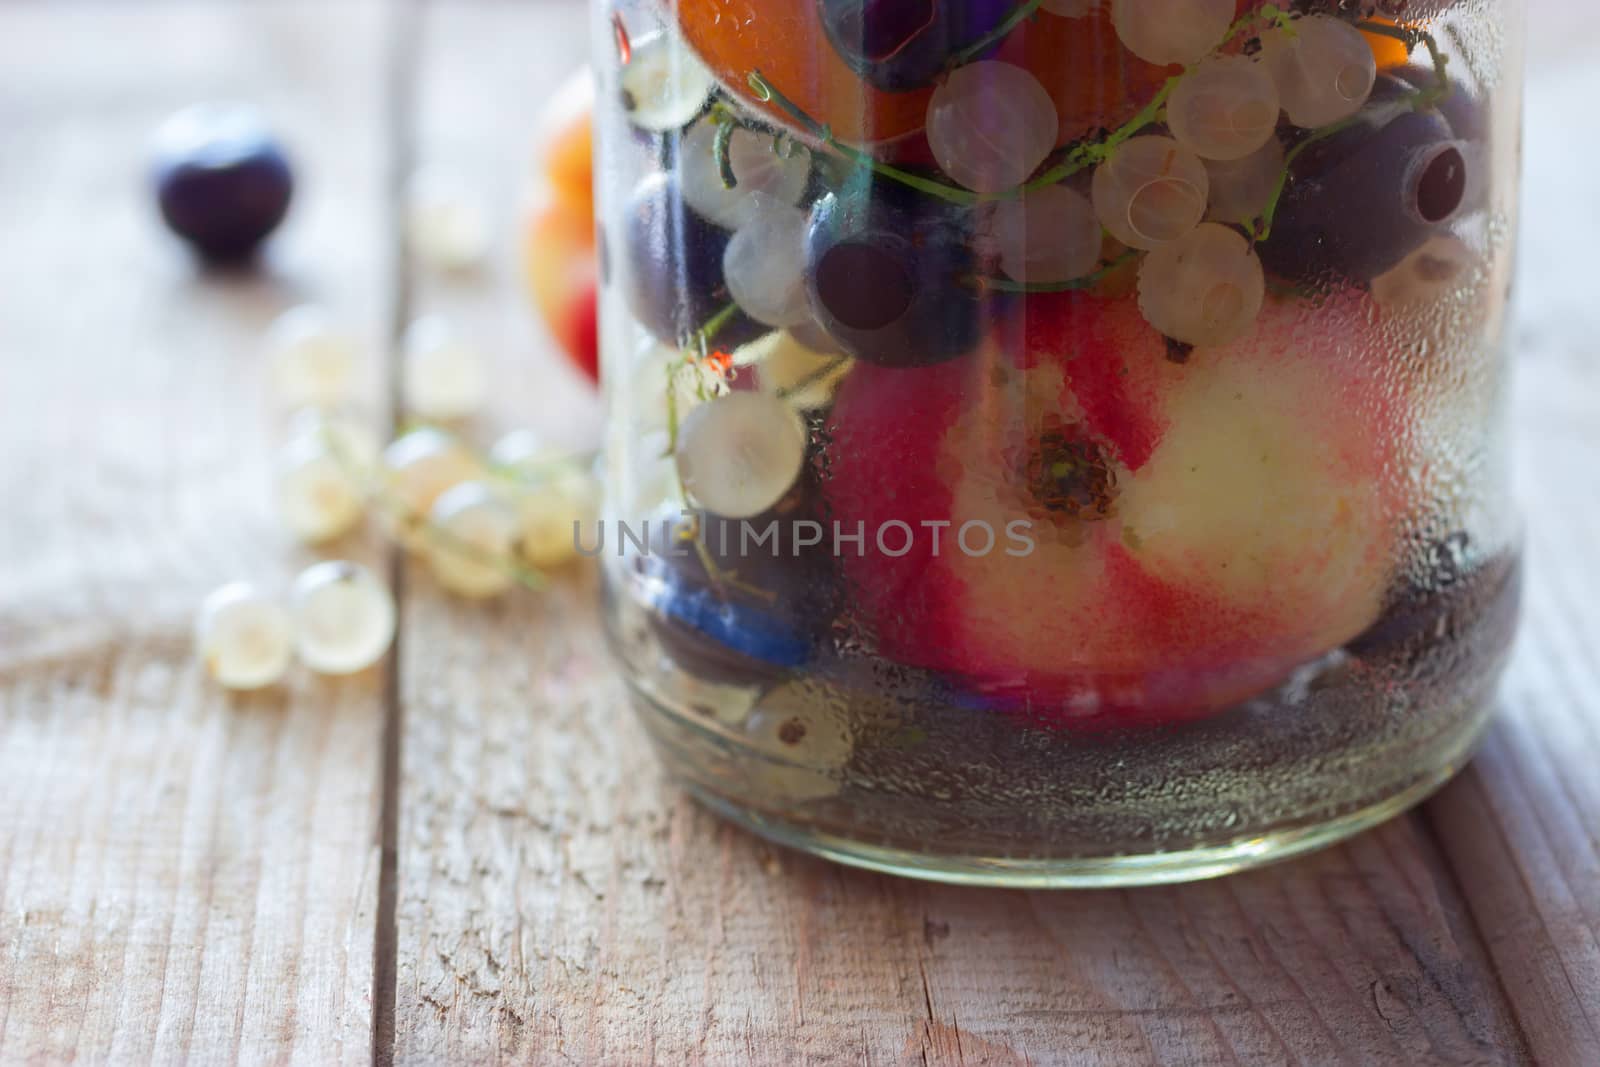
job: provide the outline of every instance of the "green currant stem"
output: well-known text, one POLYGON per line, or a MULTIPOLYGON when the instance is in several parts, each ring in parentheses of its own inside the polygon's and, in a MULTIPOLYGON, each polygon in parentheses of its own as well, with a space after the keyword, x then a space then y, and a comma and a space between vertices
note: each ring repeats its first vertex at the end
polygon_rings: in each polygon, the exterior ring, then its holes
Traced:
MULTIPOLYGON (((1166 103, 1186 72, 1168 78, 1152 99, 1126 123, 1099 142, 1081 144, 1072 150, 1061 163, 1042 172, 1023 186, 1022 191, 1030 191, 1056 184, 1075 174, 1108 158, 1115 149, 1149 126, 1164 121, 1166 103)), ((1274 5, 1268 5, 1247 14, 1235 21, 1224 36, 1223 48, 1264 20, 1276 26, 1288 25, 1288 16, 1274 5)), ((1014 194, 995 194, 1000 197, 1014 197, 1014 194)))
POLYGON ((972 192, 931 180, 879 161, 867 154, 836 139, 829 127, 818 122, 773 86, 758 69, 749 74, 747 81, 757 100, 776 106, 818 140, 857 165, 903 185, 959 205, 968 206, 978 203, 980 198, 972 192))
POLYGON ((693 349, 703 356, 707 354, 709 343, 719 334, 721 330, 737 316, 739 308, 736 302, 730 302, 711 317, 696 331, 691 335, 685 347, 693 349))
POLYGON ((1046 282, 1018 282, 1008 279, 985 277, 976 279, 976 283, 983 288, 999 292, 1033 294, 1067 292, 1092 288, 1116 270, 1137 257, 1139 252, 1129 251, 1090 274, 1068 281, 1046 282))
POLYGON ((1024 21, 1036 13, 1044 0, 1025 0, 1014 9, 1010 15, 991 31, 954 55, 950 64, 951 69, 969 63, 999 43, 1024 21))
MULTIPOLYGON (((1412 49, 1420 42, 1427 47, 1438 75, 1437 83, 1406 98, 1411 110, 1421 110, 1433 106, 1453 90, 1446 71, 1448 59, 1439 49, 1432 35, 1420 30, 1411 30, 1363 21, 1356 23, 1357 28, 1400 40, 1412 49)), ((1261 216, 1249 230, 1253 242, 1262 243, 1270 238, 1276 213, 1288 183, 1293 164, 1307 148, 1354 125, 1363 119, 1360 113, 1319 129, 1310 134, 1286 154, 1283 167, 1261 216)))
POLYGON ((787 400, 809 388, 826 380, 850 362, 850 357, 841 355, 831 359, 823 365, 787 387, 777 391, 776 396, 781 400, 787 400))
POLYGON ((323 441, 335 461, 359 484, 365 485, 367 497, 372 503, 399 523, 418 531, 427 539, 475 562, 500 570, 531 591, 543 591, 549 586, 546 578, 539 572, 522 566, 511 559, 494 556, 453 534, 424 515, 412 511, 386 492, 377 478, 364 477, 334 434, 324 430, 323 441))
POLYGON ((729 152, 732 136, 736 128, 733 122, 723 122, 718 125, 713 144, 713 152, 723 189, 731 190, 737 187, 737 177, 733 169, 729 152))

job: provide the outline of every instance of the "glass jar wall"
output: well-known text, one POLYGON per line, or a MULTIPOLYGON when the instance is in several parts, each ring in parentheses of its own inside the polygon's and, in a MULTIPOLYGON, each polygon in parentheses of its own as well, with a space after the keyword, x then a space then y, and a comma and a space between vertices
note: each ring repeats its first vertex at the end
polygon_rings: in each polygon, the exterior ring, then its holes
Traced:
POLYGON ((1458 769, 1484 726, 1515 622, 1518 536, 1507 479, 1504 317, 1515 215, 1521 42, 1515 1, 1271 5, 1226 0, 992 0, 883 4, 853 0, 606 0, 596 4, 603 367, 609 413, 607 518, 582 540, 603 554, 609 635, 645 723, 672 773, 716 810, 776 839, 850 862, 950 880, 1024 884, 1129 884, 1213 875, 1332 841, 1411 805, 1458 769))

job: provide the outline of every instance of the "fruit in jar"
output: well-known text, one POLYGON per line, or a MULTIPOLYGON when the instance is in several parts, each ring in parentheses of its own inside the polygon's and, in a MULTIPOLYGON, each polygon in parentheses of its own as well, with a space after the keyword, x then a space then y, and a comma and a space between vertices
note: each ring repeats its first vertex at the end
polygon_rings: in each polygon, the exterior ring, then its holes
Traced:
POLYGON ((813 315, 832 338, 852 357, 890 367, 921 366, 954 359, 972 350, 980 338, 988 301, 975 283, 977 268, 967 214, 921 198, 911 202, 899 190, 869 186, 827 195, 814 206, 806 244, 806 276, 813 315))
POLYGON ((1221 44, 1234 15, 1235 0, 1111 0, 1112 20, 1122 44, 1131 52, 1147 62, 1164 65, 1193 63, 1221 44))
POLYGON ((799 668, 816 660, 838 607, 839 588, 817 511, 815 483, 807 478, 767 512, 741 522, 703 513, 687 519, 676 511, 652 517, 649 535, 650 552, 633 554, 632 565, 645 579, 646 604, 653 610, 652 628, 680 666, 704 679, 717 682, 770 681, 772 668, 799 668))
MULTIPOLYGON (((732 234, 702 217, 685 201, 677 176, 658 172, 645 178, 636 188, 626 208, 621 280, 627 304, 639 323, 664 344, 677 345, 690 338, 731 301, 722 266, 732 234)), ((717 346, 728 349, 762 334, 766 329, 740 312, 720 330, 715 339, 717 346)))
POLYGON ((1281 103, 1277 87, 1266 67, 1254 57, 1232 55, 1209 57, 1181 76, 1166 105, 1167 125, 1175 139, 1205 160, 1236 160, 1257 151, 1274 138, 1281 103))
POLYGON ((816 2, 828 41, 845 63, 865 80, 882 91, 897 92, 925 87, 946 71, 958 55, 996 29, 1014 9, 1013 0, 795 0, 799 3, 816 2))
POLYGON ((862 364, 842 386, 831 418, 827 502, 835 521, 872 530, 897 521, 919 531, 910 551, 891 555, 869 537, 862 557, 844 556, 842 570, 881 653, 897 661, 946 674, 984 696, 1028 702, 1037 714, 1122 721, 1175 719, 1225 707, 1277 683, 1304 662, 1338 647, 1372 622, 1381 607, 1395 527, 1396 434, 1378 428, 1393 406, 1369 369, 1355 364, 1347 335, 1371 329, 1354 300, 1326 311, 1314 334, 1298 328, 1301 309, 1269 304, 1252 333, 1230 345, 1197 348, 1178 364, 1132 302, 1071 293, 1032 298, 1020 337, 975 358, 905 375, 862 364), (1007 539, 1020 521, 1032 548, 1007 539), (1000 538, 987 553, 987 528, 1000 538))
MULTIPOLYGON (((932 86, 889 92, 862 78, 835 48, 820 46, 826 39, 822 8, 816 0, 699 0, 675 5, 679 32, 721 83, 747 105, 775 121, 788 125, 788 116, 772 102, 755 99, 746 80, 754 70, 844 143, 885 147, 924 129, 932 86)), ((1171 73, 1161 66, 1145 63, 1119 48, 1108 11, 1100 10, 1075 19, 1052 16, 1029 19, 1013 29, 990 56, 1032 72, 1052 98, 1059 116, 1058 146, 1100 126, 1116 126, 1137 110, 1171 73)), ((909 0, 911 10, 928 0, 909 0)))
POLYGON ((231 261, 247 258, 278 227, 288 213, 294 190, 294 177, 283 148, 261 114, 245 104, 212 102, 184 109, 166 120, 157 132, 151 174, 161 216, 169 228, 208 260, 231 261))
POLYGON ((1201 159, 1174 139, 1155 135, 1133 137, 1116 148, 1095 170, 1090 188, 1096 213, 1109 233, 1122 243, 1136 249, 1151 249, 1182 237, 1196 227, 1204 216, 1209 194, 1209 176, 1201 159))
POLYGON ((1027 192, 1017 199, 997 202, 992 207, 985 224, 986 236, 993 242, 1002 273, 1019 282, 1049 282, 1074 280, 1092 272, 1099 260, 1102 246, 1101 225, 1090 202, 1082 193, 1060 184, 1027 192))
POLYGON ((1373 103, 1352 126, 1307 146, 1293 162, 1268 238, 1257 249, 1267 269, 1286 278, 1311 280, 1330 276, 1365 282, 1390 269, 1456 217, 1465 204, 1470 183, 1468 156, 1441 114, 1435 111, 1416 111, 1395 102, 1412 93, 1405 84, 1385 78, 1373 103))
POLYGON ((926 134, 933 157, 950 180, 980 193, 997 193, 1020 186, 1037 168, 1054 147, 1058 125, 1055 105, 1038 80, 1025 69, 999 61, 978 61, 953 70, 937 87, 929 106, 926 134))
POLYGON ((1343 120, 1360 110, 1372 92, 1377 75, 1376 59, 1365 37, 1350 23, 1328 15, 1312 15, 1295 20, 1290 26, 1270 29, 1261 35, 1261 59, 1276 81, 1283 108, 1292 123, 1313 130, 1343 120))
POLYGON ((704 111, 715 86, 713 75, 691 50, 685 49, 675 32, 664 31, 630 41, 619 72, 617 89, 623 111, 634 126, 648 133, 665 133, 683 129, 704 111))
POLYGON ((799 205, 811 181, 812 161, 811 151, 791 139, 780 143, 776 132, 737 124, 727 135, 726 160, 734 184, 729 186, 716 157, 716 143, 720 126, 714 118, 703 119, 691 127, 677 150, 684 198, 692 210, 721 228, 735 231, 755 218, 763 204, 799 205))
POLYGON ((1159 247, 1144 257, 1139 270, 1139 307, 1147 321, 1166 337, 1188 345, 1222 345, 1241 338, 1254 326, 1266 293, 1262 265, 1244 237, 1234 229, 1215 223, 1204 223, 1181 239, 1159 247))
POLYGON ((735 519, 750 518, 772 508, 793 488, 806 460, 807 432, 797 412, 783 401, 765 392, 737 391, 696 406, 682 421, 674 457, 683 486, 692 499, 715 515, 735 519))

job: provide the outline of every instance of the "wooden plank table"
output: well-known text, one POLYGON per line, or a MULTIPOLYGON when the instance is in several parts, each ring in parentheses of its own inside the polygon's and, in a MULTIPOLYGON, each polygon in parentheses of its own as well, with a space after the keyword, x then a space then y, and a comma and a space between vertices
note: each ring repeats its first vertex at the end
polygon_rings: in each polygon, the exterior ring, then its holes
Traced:
POLYGON ((0 750, 0 1063, 110 1062, 1051 1063, 1593 1063, 1600 1054, 1600 579, 1595 367, 1589 350, 1600 324, 1583 252, 1600 246, 1586 136, 1600 84, 1572 33, 1580 7, 1547 0, 1535 25, 1529 116, 1529 193, 1519 312, 1521 489, 1532 522, 1529 618, 1499 720, 1475 764, 1423 808, 1338 848, 1289 864, 1189 888, 1030 894, 920 885, 840 868, 772 848, 702 813, 663 782, 600 651, 591 574, 487 607, 457 604, 371 537, 338 548, 392 572, 402 604, 402 634, 389 667, 337 683, 302 678, 263 696, 227 697, 206 683, 189 650, 190 616, 205 590, 238 574, 279 583, 310 558, 278 531, 263 490, 281 420, 268 403, 257 337, 276 311, 309 297, 337 308, 371 343, 363 407, 390 419, 394 336, 413 315, 447 311, 495 349, 501 386, 486 426, 532 421, 574 442, 593 426, 595 404, 557 363, 514 296, 511 220, 537 108, 584 46, 581 5, 292 0, 266 5, 0 1, 0 750), (202 276, 156 231, 136 176, 145 135, 162 114, 198 96, 243 95, 263 101, 300 149, 307 195, 261 276, 202 276), (403 176, 430 161, 468 171, 503 206, 505 246, 485 279, 446 283, 410 265, 395 236, 403 176))

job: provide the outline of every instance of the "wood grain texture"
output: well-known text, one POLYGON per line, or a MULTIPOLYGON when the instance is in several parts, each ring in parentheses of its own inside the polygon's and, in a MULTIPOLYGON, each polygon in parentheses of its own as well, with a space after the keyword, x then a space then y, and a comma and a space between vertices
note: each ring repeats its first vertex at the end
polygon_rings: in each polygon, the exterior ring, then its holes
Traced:
MULTIPOLYGON (((386 297, 381 99, 382 13, 374 3, 272 5, 8 5, 0 16, 0 320, 0 602, 0 1062, 366 1062, 370 1057, 378 734, 382 717, 381 678, 323 684, 300 678, 279 691, 233 698, 208 683, 193 657, 189 633, 196 603, 212 586, 239 576, 280 585, 303 558, 278 531, 267 488, 278 422, 268 403, 258 334, 283 306, 311 297, 328 302, 374 339, 386 297), (306 163, 304 197, 264 276, 201 275, 155 222, 140 173, 149 132, 170 109, 207 96, 247 96, 267 108, 306 163)), ((375 399, 380 376, 376 352, 362 395, 375 399)), ((371 547, 357 541, 343 548, 371 558, 371 547)))
MULTIPOLYGON (((930 1063, 1592 1063, 1600 1038, 1600 572, 1590 561, 1600 529, 1596 370, 1590 352, 1600 319, 1581 254, 1600 244, 1600 222, 1553 206, 1588 203, 1591 171, 1571 157, 1600 86, 1571 39, 1535 38, 1535 54, 1563 57, 1530 83, 1529 216, 1521 274, 1520 485, 1532 522, 1529 619, 1498 723, 1476 764, 1419 813, 1303 861, 1200 886, 1127 892, 1005 893, 922 885, 851 871, 767 846, 700 811, 662 779, 600 646, 593 575, 566 574, 551 592, 480 607, 449 600, 420 567, 405 571, 390 791, 381 788, 386 678, 374 675, 231 699, 206 683, 190 659, 189 617, 206 588, 238 575, 279 583, 307 558, 276 530, 264 486, 280 422, 267 403, 255 337, 277 309, 311 297, 334 305, 370 338, 373 361, 362 394, 378 417, 393 374, 382 356, 398 318, 450 313, 498 358, 496 407, 472 434, 533 422, 565 444, 586 444, 596 410, 515 299, 514 218, 539 103, 585 48, 581 4, 453 2, 419 5, 417 67, 385 72, 392 3, 58 4, 29 1, 0 6, 0 849, 0 1062, 107 1062, 930 1063), (197 277, 148 218, 135 178, 145 133, 166 110, 202 94, 262 99, 302 151, 307 194, 264 279, 197 277), (467 174, 496 206, 503 243, 483 277, 447 280, 414 268, 395 285, 390 155, 467 174), (375 831, 386 796, 397 851, 382 866, 375 831), (392 915, 379 905, 381 874, 393 878, 392 915)), ((359 539, 339 549, 382 566, 380 548, 359 539)))

